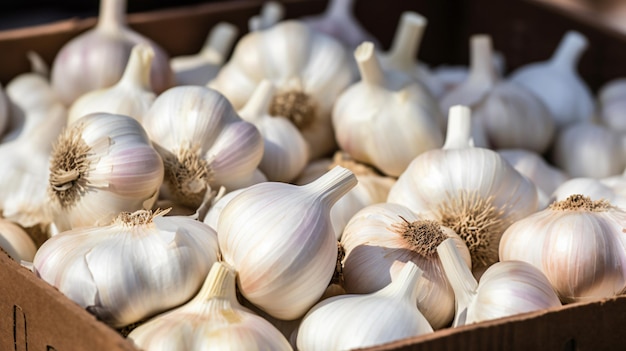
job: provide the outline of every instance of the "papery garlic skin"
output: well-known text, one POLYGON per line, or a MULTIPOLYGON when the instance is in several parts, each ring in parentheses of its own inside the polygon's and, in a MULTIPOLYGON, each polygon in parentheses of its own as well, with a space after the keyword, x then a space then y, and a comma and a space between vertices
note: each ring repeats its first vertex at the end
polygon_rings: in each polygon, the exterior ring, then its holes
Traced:
POLYGON ((154 212, 142 210, 132 213, 121 213, 110 225, 98 227, 86 227, 64 232, 54 236, 43 244, 36 254, 33 264, 37 275, 58 289, 69 298, 114 328, 125 326, 176 306, 186 301, 197 292, 212 265, 218 258, 219 250, 215 231, 204 224, 188 217, 163 217, 164 212, 154 212))
POLYGON ((500 260, 520 260, 530 263, 544 273, 563 303, 593 300, 622 294, 626 288, 626 243, 624 238, 623 229, 626 218, 626 212, 611 205, 605 201, 593 201, 589 198, 581 195, 573 195, 562 201, 553 203, 549 208, 536 213, 516 222, 507 229, 501 239, 499 251, 500 260))
POLYGON ((174 73, 176 85, 205 85, 216 76, 223 63, 225 62, 238 34, 238 28, 232 24, 225 22, 219 22, 210 31, 201 50, 197 53, 192 55, 177 56, 170 59, 170 64, 174 73))
POLYGON ((329 283, 335 270, 337 254, 337 243, 330 221, 330 208, 342 196, 355 186, 357 181, 354 175, 347 169, 337 166, 312 183, 301 186, 278 182, 265 182, 248 187, 228 202, 221 212, 218 221, 219 242, 224 261, 233 266, 238 271, 238 285, 242 294, 246 299, 274 317, 289 320, 301 317, 322 295, 329 283))
POLYGON ((184 350, 188 351, 223 350, 292 350, 286 338, 270 323, 238 303, 236 294, 235 285, 236 272, 222 262, 215 262, 212 267, 201 289, 193 299, 183 305, 163 314, 159 315, 134 329, 127 337, 144 351, 155 351, 184 350))
POLYGON ((354 54, 363 80, 351 86, 338 97, 332 112, 332 121, 337 141, 341 149, 348 153, 351 157, 360 162, 372 165, 387 175, 396 177, 400 175, 414 158, 425 151, 441 147, 444 143, 440 127, 441 116, 436 104, 428 92, 418 83, 397 85, 384 75, 375 53, 373 43, 365 42, 356 49, 354 54))
POLYGON ((276 87, 277 92, 270 108, 270 115, 287 117, 297 126, 309 144, 311 159, 319 158, 335 150, 336 146, 331 120, 331 111, 336 98, 354 79, 350 66, 349 56, 344 47, 333 38, 313 31, 299 21, 290 20, 281 22, 266 30, 253 32, 246 35, 237 43, 231 58, 208 85, 226 96, 235 109, 240 109, 248 100, 259 83, 264 79, 270 80, 276 87))
POLYGON ((18 262, 25 261, 32 262, 37 250, 35 244, 26 231, 16 224, 4 218, 0 218, 0 248, 6 252, 14 260, 18 262))
POLYGON ((365 165, 355 161, 348 155, 344 152, 338 150, 332 158, 325 158, 310 162, 294 182, 296 185, 303 185, 313 181, 334 167, 338 165, 346 168, 353 172, 357 178, 358 182, 356 186, 343 196, 332 206, 330 214, 331 218, 331 223, 337 240, 340 240, 345 226, 354 214, 361 209, 372 204, 386 202, 387 197, 392 185, 396 182, 395 178, 382 175, 365 165))
POLYGON ((128 27, 125 20, 126 0, 100 0, 100 7, 97 26, 73 38, 64 45, 57 54, 52 65, 51 79, 52 85, 66 106, 70 105, 80 96, 90 91, 107 87, 113 85, 121 78, 133 46, 139 43, 145 43, 151 46, 155 53, 151 74, 151 81, 153 89, 156 93, 160 93, 172 86, 174 77, 169 64, 169 56, 159 45, 128 27))
POLYGON ((263 156, 263 139, 257 128, 252 124, 241 119, 226 98, 215 90, 200 86, 178 86, 159 95, 143 119, 142 124, 165 162, 165 174, 163 187, 161 188, 162 196, 184 206, 196 208, 200 205, 206 191, 224 186, 228 192, 252 184, 257 180, 257 168, 263 156))
POLYGON ((497 261, 498 241, 503 232, 511 223, 536 211, 538 204, 538 195, 533 183, 514 169, 505 159, 492 150, 470 146, 471 121, 469 108, 460 105, 451 108, 446 141, 443 148, 426 152, 415 158, 390 190, 387 201, 404 205, 415 212, 429 214, 430 218, 440 221, 443 225, 451 228, 465 240, 472 255, 472 263, 474 267, 487 266, 497 261))
POLYGON ((55 142, 50 162, 48 193, 53 220, 58 230, 63 231, 83 226, 106 225, 122 211, 134 211, 144 209, 150 209, 155 202, 163 179, 163 161, 151 144, 147 134, 139 122, 128 116, 104 113, 95 113, 84 116, 68 127, 55 142))
POLYGON ((341 244, 345 252, 342 269, 346 293, 359 294, 372 293, 384 287, 396 279, 407 261, 413 262, 424 272, 418 284, 420 288, 416 295, 416 302, 418 308, 434 329, 439 329, 449 325, 454 315, 455 300, 453 291, 448 282, 436 252, 437 246, 447 238, 452 238, 461 254, 468 269, 472 268, 470 254, 463 240, 456 233, 434 221, 425 220, 404 206, 391 203, 383 203, 367 206, 356 213, 347 224, 341 239, 341 244))
POLYGON ((414 303, 417 292, 415 286, 421 275, 421 271, 413 262, 408 262, 395 280, 384 288, 370 294, 359 295, 355 294, 340 295, 326 299, 317 304, 306 314, 298 328, 296 343, 298 350, 304 351, 321 350, 344 350, 362 348, 429 333, 434 331, 414 303))
POLYGON ((143 116, 148 110, 156 97, 155 93, 151 90, 150 81, 150 69, 154 56, 154 50, 147 44, 141 43, 134 46, 122 77, 116 84, 110 87, 90 91, 80 96, 71 106, 68 113, 68 124, 70 124, 83 116, 92 113, 102 112, 126 115, 132 117, 140 122, 143 116))

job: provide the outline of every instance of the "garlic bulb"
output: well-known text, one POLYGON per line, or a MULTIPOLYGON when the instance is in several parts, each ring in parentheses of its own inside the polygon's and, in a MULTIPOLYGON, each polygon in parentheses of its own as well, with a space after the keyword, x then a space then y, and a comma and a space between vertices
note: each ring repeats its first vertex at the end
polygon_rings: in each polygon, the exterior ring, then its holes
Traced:
POLYGON ((618 193, 611 187, 603 183, 600 179, 579 177, 570 179, 564 182, 553 191, 551 201, 565 201, 569 196, 580 194, 588 197, 592 200, 604 200, 615 206, 626 209, 626 195, 622 195, 618 193))
POLYGON ((50 165, 48 193, 54 224, 61 231, 83 226, 106 225, 122 211, 134 211, 142 209, 150 209, 156 200, 163 177, 163 162, 159 155, 152 147, 145 131, 136 120, 128 116, 103 113, 94 113, 83 117, 68 127, 60 136, 54 145, 50 165))
POLYGON ((413 262, 407 262, 394 281, 385 287, 373 293, 361 295, 355 294, 339 295, 322 301, 314 306, 304 317, 298 329, 296 342, 298 349, 302 351, 323 350, 344 350, 368 347, 415 336, 431 333, 433 330, 415 304, 417 292, 416 285, 423 273, 413 262))
MULTIPOLYGON (((464 81, 466 81, 469 75, 469 67, 464 65, 454 65, 442 64, 431 68, 431 73, 435 79, 442 83, 444 88, 444 93, 451 91, 464 81)), ((506 75, 506 63, 504 55, 500 52, 494 51, 491 59, 493 67, 495 68, 498 77, 503 77, 506 75)))
POLYGON ((195 297, 183 305, 163 314, 159 315, 134 329, 128 336, 138 347, 145 351, 172 350, 293 350, 286 339, 274 326, 267 321, 240 305, 237 299, 235 287, 236 271, 221 262, 215 262, 212 267, 201 289, 195 297))
POLYGON ((265 30, 269 28, 279 22, 284 18, 284 14, 285 10, 283 6, 280 2, 272 1, 264 1, 261 7, 259 14, 251 17, 248 23, 249 31, 251 32, 256 31, 265 30))
POLYGON ((317 31, 331 36, 337 39, 350 50, 354 49, 364 41, 374 42, 379 47, 378 40, 364 28, 353 14, 353 10, 356 0, 330 0, 325 11, 321 14, 307 16, 300 19, 307 25, 317 31))
POLYGON ((626 78, 616 78, 604 84, 597 93, 598 105, 600 116, 600 120, 611 129, 622 133, 626 133, 626 117, 624 113, 626 109, 626 78))
POLYGON ((626 259, 626 250, 623 229, 626 218, 626 212, 603 200, 593 201, 588 197, 580 195, 572 195, 563 201, 555 202, 547 209, 538 212, 518 221, 508 228, 502 237, 499 250, 500 260, 520 260, 532 264, 544 273, 564 303, 593 300, 622 294, 626 289, 626 265, 622 264, 626 259))
POLYGON ((85 227, 64 232, 54 236, 43 244, 35 256, 33 263, 37 275, 106 323, 114 327, 125 326, 176 306, 186 301, 197 292, 219 254, 216 233, 206 225, 188 217, 172 216, 164 217, 167 211, 153 211, 140 210, 132 213, 126 212, 119 213, 109 225, 97 227, 85 227))
POLYGON ((436 99, 442 96, 445 91, 444 85, 430 70, 427 65, 416 61, 417 54, 428 20, 416 12, 406 11, 401 14, 400 20, 388 52, 384 52, 379 55, 380 61, 383 68, 397 70, 405 73, 411 76, 426 87, 429 93, 436 99))
POLYGON ((242 119, 256 125, 264 140, 264 151, 262 159, 258 167, 270 181, 290 182, 305 168, 309 155, 309 147, 307 142, 296 127, 286 119, 278 116, 270 116, 269 106, 273 98, 275 89, 271 82, 264 79, 258 86, 248 102, 238 113, 242 119))
POLYGON ((437 249, 443 267, 456 296, 456 305, 455 318, 453 323, 454 327, 530 312, 561 306, 561 302, 545 275, 531 264, 521 261, 505 261, 495 263, 486 270, 478 283, 465 264, 464 258, 458 251, 458 245, 450 239, 446 239, 437 249))
POLYGON ((354 55, 359 67, 362 80, 350 87, 338 97, 333 109, 332 120, 339 147, 357 161, 374 166, 387 175, 398 177, 414 158, 425 151, 441 147, 444 143, 440 127, 440 114, 435 104, 428 101, 433 98, 417 83, 397 87, 394 81, 386 79, 385 73, 381 68, 372 43, 366 42, 357 48, 354 55))
POLYGON ((162 195, 178 204, 196 209, 201 203, 206 191, 224 186, 228 192, 252 184, 255 179, 257 166, 263 157, 263 139, 257 128, 252 124, 241 119, 226 98, 215 90, 200 86, 181 86, 172 88, 158 96, 141 122, 164 160, 165 174, 162 195))
POLYGON ((217 230, 217 226, 219 217, 226 204, 246 188, 239 188, 241 189, 234 190, 221 195, 217 195, 214 199, 214 203, 210 207, 206 215, 203 219, 203 222, 208 225, 213 229, 217 230))
POLYGON ((148 44, 142 43, 134 46, 122 77, 115 85, 105 88, 93 90, 80 96, 71 106, 68 113, 68 125, 82 117, 91 113, 104 112, 114 114, 119 114, 129 116, 141 122, 143 116, 148 110, 156 97, 150 86, 150 69, 154 54, 152 48, 148 44))
POLYGON ((226 60, 233 46, 238 33, 238 28, 232 24, 225 22, 219 22, 212 28, 207 37, 203 46, 198 53, 191 55, 176 56, 170 59, 170 64, 174 73, 176 85, 205 85, 216 76, 223 64, 226 60))
POLYGON ((336 146, 331 120, 331 111, 336 98, 354 79, 350 66, 349 56, 343 46, 333 38, 313 31, 300 22, 293 20, 281 22, 266 30, 253 32, 246 35, 237 43, 231 58, 220 71, 218 76, 207 85, 217 90, 226 96, 236 109, 240 109, 249 99, 260 82, 266 78, 275 85, 277 90, 270 107, 270 115, 286 117, 296 125, 310 145, 310 159, 319 158, 335 150, 336 146))
POLYGON ((562 128, 571 123, 588 120, 594 112, 595 106, 593 96, 589 88, 577 73, 576 68, 580 57, 588 46, 588 39, 582 34, 575 31, 568 31, 563 37, 553 55, 549 60, 528 64, 518 68, 510 74, 510 79, 514 82, 522 85, 531 91, 544 102, 550 111, 558 129, 562 128))
POLYGON ((219 243, 224 261, 233 266, 238 271, 238 285, 242 294, 247 300, 276 318, 289 320, 301 317, 322 295, 331 279, 336 266, 337 247, 329 216, 331 206, 357 183, 356 177, 347 169, 337 166, 310 184, 300 186, 277 182, 268 182, 252 185, 230 200, 223 209, 218 220, 219 243))
POLYGON ((624 147, 623 137, 621 133, 597 123, 592 120, 573 123, 559 131, 554 142, 552 157, 554 164, 573 177, 581 177, 602 178, 620 174, 626 166, 626 147, 624 147))
POLYGON ((23 261, 32 262, 37 250, 35 244, 26 231, 16 224, 4 218, 0 218, 0 248, 5 251, 14 260, 18 262, 23 261))
POLYGON ((404 206, 391 203, 382 203, 368 206, 357 212, 347 224, 341 239, 341 243, 345 252, 342 269, 346 292, 360 294, 376 292, 395 280, 408 261, 416 264, 424 273, 419 283, 420 288, 416 295, 417 306, 432 327, 438 329, 445 327, 451 322, 454 315, 454 294, 448 282, 436 252, 437 246, 447 238, 453 238, 462 256, 467 269, 471 268, 470 254, 464 241, 449 228, 445 227, 434 221, 424 219, 404 206))
POLYGON ((498 239, 510 224, 536 211, 538 204, 537 192, 532 182, 515 170, 507 161, 492 150, 470 146, 470 135, 471 125, 469 108, 462 106, 455 106, 450 109, 447 137, 443 148, 426 152, 415 158, 391 189, 387 201, 401 204, 418 213, 425 213, 445 226, 451 228, 465 240, 470 252, 475 273, 497 261, 498 239))
POLYGON ((338 241, 341 237, 342 233, 345 226, 354 214, 361 209, 372 204, 385 202, 391 187, 395 182, 395 178, 382 175, 371 168, 354 160, 344 152, 338 150, 332 159, 328 158, 321 159, 311 162, 307 166, 294 182, 295 184, 302 185, 312 182, 319 177, 336 166, 341 166, 350 170, 356 177, 358 181, 357 185, 341 198, 332 206, 330 214, 331 218, 331 223, 338 241))
POLYGON ((532 151, 524 149, 503 149, 497 150, 498 154, 508 161, 517 171, 531 180, 536 186, 538 193, 540 210, 547 207, 552 200, 550 198, 553 192, 562 184, 569 179, 568 175, 560 169, 550 164, 540 155, 532 151))
POLYGON ((154 92, 160 93, 173 85, 174 77, 169 64, 169 58, 166 52, 156 43, 133 30, 126 23, 125 15, 126 7, 126 0, 100 0, 100 10, 97 25, 93 28, 73 38, 63 46, 57 54, 52 65, 51 81, 54 88, 64 103, 69 106, 80 96, 90 91, 111 86, 121 79, 133 46, 140 43, 145 43, 151 46, 155 55, 152 65, 150 81, 154 92))

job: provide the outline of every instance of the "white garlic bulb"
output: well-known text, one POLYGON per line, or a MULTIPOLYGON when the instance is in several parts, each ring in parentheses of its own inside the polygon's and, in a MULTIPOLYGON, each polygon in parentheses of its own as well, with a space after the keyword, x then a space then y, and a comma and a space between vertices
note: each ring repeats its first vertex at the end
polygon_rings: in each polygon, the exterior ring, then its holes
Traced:
POLYGON ((246 35, 237 43, 231 58, 220 71, 218 76, 207 85, 217 90, 226 96, 236 109, 242 108, 262 80, 267 79, 275 85, 277 90, 270 107, 270 115, 287 117, 298 127, 309 144, 311 159, 319 158, 335 150, 336 146, 331 120, 332 107, 337 97, 353 80, 353 73, 350 69, 350 61, 348 53, 340 43, 331 37, 313 31, 299 21, 289 20, 278 23, 267 30, 252 32, 246 35))
POLYGON ((140 349, 147 351, 158 351, 183 350, 190 351, 213 350, 293 350, 286 338, 270 323, 239 304, 237 300, 235 285, 236 272, 222 262, 215 262, 212 267, 201 289, 190 301, 179 307, 155 317, 134 329, 128 336, 140 349))
POLYGON ((43 244, 35 256, 33 263, 37 275, 104 322, 114 327, 125 326, 176 306, 188 300, 197 292, 219 254, 216 232, 206 225, 191 218, 179 216, 164 216, 168 211, 154 211, 141 210, 134 212, 122 212, 109 224, 104 226, 79 228, 57 234, 43 244))
POLYGON ((458 246, 450 238, 439 245, 437 251, 449 281, 453 288, 456 298, 456 305, 455 318, 453 323, 454 327, 546 309, 561 306, 561 302, 545 275, 531 264, 521 261, 506 261, 494 263, 483 273, 479 284, 465 264, 464 258, 458 251, 458 246))
POLYGON ((241 119, 226 98, 215 90, 200 86, 178 86, 170 89, 159 95, 143 119, 142 124, 164 160, 165 168, 164 184, 161 190, 163 197, 171 200, 178 204, 194 209, 200 205, 206 191, 224 186, 228 192, 254 183, 257 175, 256 169, 263 156, 263 139, 257 128, 252 124, 241 119))
POLYGON ((416 286, 423 272, 412 262, 407 262, 394 281, 385 287, 371 294, 349 294, 332 297, 318 303, 306 314, 298 328, 296 343, 299 351, 325 350, 345 350, 368 347, 429 333, 434 331, 415 304, 417 290, 416 286))
POLYGON ((339 147, 357 161, 374 166, 389 176, 399 176, 416 156, 428 150, 439 148, 443 145, 443 137, 440 127, 440 113, 434 102, 428 103, 433 97, 418 83, 396 86, 397 82, 388 79, 381 68, 372 43, 366 41, 356 49, 354 55, 359 67, 362 80, 351 86, 338 97, 333 109, 332 120, 339 147))
POLYGON ((366 30, 354 15, 353 10, 356 0, 330 0, 325 10, 322 14, 312 15, 301 18, 302 22, 317 31, 331 36, 337 39, 350 50, 354 49, 364 41, 369 41, 375 43, 378 47, 378 42, 375 37, 366 30))
POLYGON ((12 259, 18 262, 24 261, 28 262, 32 262, 37 250, 37 247, 27 232, 16 224, 4 218, 0 218, 0 248, 5 251, 12 259))
POLYGON ((143 116, 148 110, 156 97, 156 94, 151 90, 150 81, 150 69, 154 54, 153 50, 149 45, 142 43, 134 46, 131 52, 130 57, 123 74, 120 80, 113 86, 90 91, 82 95, 71 104, 68 114, 68 125, 86 115, 92 113, 104 112, 129 116, 141 122, 143 116))
POLYGON ((536 211, 538 204, 537 192, 533 183, 514 169, 510 164, 495 151, 471 146, 470 141, 471 122, 469 108, 460 105, 450 108, 447 139, 443 148, 426 152, 415 158, 391 189, 387 201, 403 205, 418 213, 428 213, 432 218, 452 229, 464 239, 471 253, 473 270, 488 266, 497 261, 498 239, 511 223, 536 211))
POLYGON ((603 178, 620 174, 626 166, 626 149, 624 142, 624 136, 620 133, 603 125, 596 123, 592 120, 572 123, 560 130, 555 137, 552 153, 552 159, 554 164, 573 177, 580 177, 603 178))
POLYGON ((553 191, 551 199, 553 201, 564 201, 570 196, 580 194, 588 197, 592 200, 604 200, 615 206, 626 209, 626 196, 619 193, 614 189, 600 180, 601 179, 591 178, 579 177, 570 179, 564 182, 553 191))
POLYGON ((341 238, 342 233, 345 226, 354 214, 361 209, 372 204, 386 202, 387 197, 391 187, 395 182, 395 178, 382 175, 371 168, 354 160, 344 152, 338 150, 332 158, 325 158, 310 162, 294 182, 295 184, 302 185, 312 182, 319 177, 336 166, 341 166, 350 170, 356 177, 358 181, 357 185, 346 194, 339 199, 331 208, 331 221, 337 240, 341 238))
POLYGON ((238 28, 232 24, 225 22, 218 22, 210 31, 206 39, 204 44, 198 53, 190 55, 177 56, 170 58, 170 64, 174 73, 176 85, 206 85, 209 81, 215 77, 230 53, 238 33, 238 28))
POLYGON ((588 46, 588 40, 584 35, 576 31, 568 31, 563 37, 553 55, 550 59, 525 65, 518 68, 510 74, 510 79, 514 82, 522 85, 531 91, 543 101, 550 111, 558 129, 562 128, 571 123, 589 120, 594 113, 595 107, 593 96, 589 88, 576 71, 579 59, 588 46))
POLYGON ((82 226, 105 225, 121 212, 150 209, 155 202, 163 179, 163 161, 151 144, 147 134, 138 121, 128 116, 104 113, 95 113, 84 116, 68 127, 59 137, 54 145, 50 162, 48 195, 54 223, 59 232, 82 226))
POLYGON ((551 196, 556 189, 562 184, 569 179, 568 175, 560 169, 550 164, 540 155, 535 152, 525 149, 501 149, 496 151, 513 166, 517 171, 531 180, 535 185, 537 189, 539 199, 539 208, 542 209, 548 206, 551 201, 551 196))
POLYGON ((445 327, 453 320, 455 301, 453 291, 447 280, 436 252, 437 246, 447 238, 453 238, 462 256, 467 269, 471 269, 470 254, 463 240, 449 228, 445 227, 434 221, 425 219, 404 206, 391 203, 381 203, 368 206, 357 212, 346 226, 340 242, 346 254, 342 264, 344 284, 347 293, 361 294, 374 292, 384 287, 396 279, 407 262, 414 262, 424 273, 419 284, 420 288, 416 295, 417 306, 435 330, 445 327))
POLYGON ((90 91, 111 86, 121 79, 133 46, 140 43, 145 43, 151 46, 155 53, 150 78, 153 92, 160 93, 173 85, 174 77, 169 64, 169 56, 159 45, 130 28, 126 23, 126 0, 100 0, 100 9, 98 21, 95 27, 73 38, 62 47, 55 57, 52 67, 51 79, 52 85, 64 103, 69 106, 80 96, 90 91))
POLYGON ((254 124, 264 138, 264 148, 263 157, 258 167, 269 181, 291 182, 303 170, 309 157, 309 147, 307 142, 296 127, 285 118, 278 116, 270 116, 269 111, 269 106, 273 98, 275 91, 273 84, 267 80, 263 80, 258 86, 250 99, 242 109, 238 111, 239 116, 244 120, 254 124))
MULTIPOLYGON (((470 69, 467 65, 457 65, 441 64, 431 68, 431 73, 435 79, 442 83, 444 88, 444 94, 451 91, 468 78, 470 69)), ((494 67, 499 77, 504 77, 506 74, 506 63, 504 55, 500 52, 494 51, 491 59, 493 67, 494 67)))
POLYGON ((330 207, 342 196, 357 184, 356 177, 347 169, 337 166, 313 182, 302 186, 278 182, 266 182, 250 186, 229 201, 221 212, 218 222, 219 243, 224 261, 233 266, 238 271, 238 285, 243 296, 253 304, 275 317, 288 320, 300 317, 322 296, 334 273, 337 255, 337 242, 330 223, 330 207))
POLYGON ((626 116, 624 112, 626 109, 626 78, 620 77, 621 78, 616 78, 602 85, 597 94, 598 106, 600 116, 599 117, 602 122, 613 130, 623 133, 626 133, 626 116))
POLYGON ((587 197, 579 194, 570 196, 566 200, 555 202, 548 208, 533 214, 516 222, 507 229, 502 237, 499 250, 500 260, 520 260, 532 264, 544 273, 563 302, 588 301, 622 294, 626 289, 626 265, 622 264, 626 259, 626 245, 623 230, 626 219, 626 212, 603 200, 594 201, 587 197))
POLYGON ((269 1, 265 0, 262 5, 259 14, 251 17, 248 22, 248 27, 250 32, 256 31, 265 30, 269 28, 279 22, 284 18, 284 14, 285 10, 283 5, 279 2, 275 1, 269 1))
POLYGON ((246 188, 242 188, 222 194, 218 194, 214 199, 212 204, 207 212, 205 217, 203 218, 203 222, 208 225, 213 229, 217 230, 217 226, 219 217, 226 204, 246 188))

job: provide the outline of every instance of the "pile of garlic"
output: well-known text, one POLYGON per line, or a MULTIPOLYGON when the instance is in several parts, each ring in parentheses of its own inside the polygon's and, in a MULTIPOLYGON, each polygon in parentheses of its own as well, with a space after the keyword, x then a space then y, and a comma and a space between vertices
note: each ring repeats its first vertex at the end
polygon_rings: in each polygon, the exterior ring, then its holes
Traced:
POLYGON ((626 225, 626 132, 618 107, 626 101, 626 84, 619 80, 608 83, 595 100, 575 68, 588 43, 582 33, 567 32, 551 59, 522 67, 507 75, 490 35, 480 33, 470 36, 470 63, 453 72, 445 66, 430 67, 415 58, 428 21, 414 11, 402 14, 389 51, 353 17, 353 1, 332 0, 324 15, 284 19, 284 9, 279 2, 267 2, 250 21, 248 33, 221 21, 207 35, 206 45, 196 56, 170 57, 155 43, 125 26, 126 0, 102 0, 99 25, 68 42, 53 61, 51 71, 32 53, 33 71, 16 77, 0 90, 0 155, 9 166, 0 170, 0 248, 112 328, 134 329, 127 337, 144 350, 200 350, 208 347, 285 350, 329 350, 366 347, 496 318, 554 308, 575 301, 590 301, 626 293, 626 242, 620 234, 626 225), (104 55, 81 61, 86 50, 104 55), (90 66, 107 59, 107 70, 90 66))

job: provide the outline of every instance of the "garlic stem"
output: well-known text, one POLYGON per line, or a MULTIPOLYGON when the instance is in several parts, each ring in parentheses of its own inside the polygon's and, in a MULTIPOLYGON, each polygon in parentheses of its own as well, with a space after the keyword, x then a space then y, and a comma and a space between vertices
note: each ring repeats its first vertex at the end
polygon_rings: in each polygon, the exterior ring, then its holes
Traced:
POLYGON ((382 87, 386 86, 386 83, 383 70, 378 59, 375 54, 374 45, 372 42, 364 42, 356 48, 354 55, 357 62, 361 78, 365 83, 382 87))
POLYGON ((493 54, 493 50, 491 38, 489 35, 473 35, 470 42, 471 48, 470 68, 468 80, 481 82, 483 84, 493 85, 497 80, 497 74, 492 60, 493 54))
POLYGON ((348 17, 352 17, 352 13, 354 4, 354 0, 330 0, 330 1, 325 12, 325 17, 330 18, 334 18, 340 20, 344 19, 348 17))
POLYGON ((201 56, 218 59, 213 64, 222 64, 225 60, 236 38, 238 31, 234 25, 224 22, 220 22, 212 29, 203 46, 200 52, 201 56))
POLYGON ((385 288, 384 291, 396 296, 409 299, 411 301, 416 301, 419 290, 417 287, 417 282, 421 279, 423 272, 414 262, 409 260, 405 264, 394 281, 385 288))
POLYGON ((465 325, 466 311, 469 305, 477 293, 478 283, 474 277, 471 270, 465 263, 458 251, 453 240, 449 238, 443 241, 437 248, 438 253, 446 276, 454 292, 456 300, 456 312, 453 324, 453 327, 465 325))
POLYGON ((337 166, 325 173, 311 183, 301 186, 305 189, 309 189, 315 195, 321 194, 321 201, 326 203, 330 207, 357 184, 356 176, 349 170, 341 166, 337 166))
POLYGON ((426 18, 414 12, 406 11, 402 15, 400 23, 393 40, 389 53, 389 60, 395 63, 395 66, 400 67, 404 70, 409 70, 415 65, 416 57, 423 35, 427 22, 426 18))
POLYGON ((555 67, 566 69, 575 70, 580 57, 588 45, 588 40, 581 33, 574 31, 568 31, 565 36, 561 41, 555 52, 549 62, 555 67))
POLYGON ((134 46, 120 82, 120 84, 131 86, 146 91, 152 91, 150 77, 151 66, 154 56, 154 52, 148 44, 142 43, 134 46))
POLYGON ((253 122, 263 116, 269 113, 270 106, 273 100, 275 89, 273 83, 268 80, 263 80, 257 87, 246 104, 240 112, 240 116, 249 122, 253 122))
POLYGON ((455 105, 450 108, 449 112, 446 139, 442 149, 450 150, 451 149, 462 149, 472 147, 471 140, 471 111, 469 107, 461 105, 455 105))
POLYGON ((235 283, 236 275, 234 269, 224 262, 218 261, 213 264, 213 265, 198 294, 193 298, 192 303, 202 303, 214 299, 222 299, 229 300, 233 304, 240 305, 236 299, 235 283))
POLYGON ((28 51, 26 54, 31 66, 31 72, 41 75, 42 77, 49 78, 49 68, 45 61, 43 60, 39 54, 34 51, 28 51))
POLYGON ((126 7, 127 5, 126 0, 100 0, 100 5, 98 19, 96 27, 99 29, 115 31, 126 26, 126 7))

